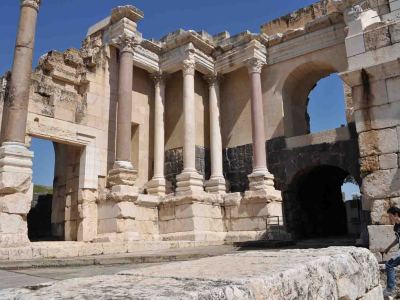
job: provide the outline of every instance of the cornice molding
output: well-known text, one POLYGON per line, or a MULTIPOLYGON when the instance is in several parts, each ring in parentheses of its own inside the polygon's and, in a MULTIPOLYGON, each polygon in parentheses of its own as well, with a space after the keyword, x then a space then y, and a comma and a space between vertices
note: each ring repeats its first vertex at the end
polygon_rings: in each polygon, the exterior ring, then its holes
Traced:
POLYGON ((20 6, 23 7, 27 6, 35 9, 38 11, 41 4, 41 0, 20 0, 20 6))

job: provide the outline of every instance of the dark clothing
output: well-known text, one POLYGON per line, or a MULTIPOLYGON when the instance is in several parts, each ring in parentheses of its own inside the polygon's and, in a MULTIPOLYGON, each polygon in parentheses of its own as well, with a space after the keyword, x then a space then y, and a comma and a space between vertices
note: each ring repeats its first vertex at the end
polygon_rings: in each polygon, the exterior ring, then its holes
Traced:
POLYGON ((393 228, 393 230, 394 230, 397 241, 400 243, 400 224, 398 224, 396 223, 393 228))

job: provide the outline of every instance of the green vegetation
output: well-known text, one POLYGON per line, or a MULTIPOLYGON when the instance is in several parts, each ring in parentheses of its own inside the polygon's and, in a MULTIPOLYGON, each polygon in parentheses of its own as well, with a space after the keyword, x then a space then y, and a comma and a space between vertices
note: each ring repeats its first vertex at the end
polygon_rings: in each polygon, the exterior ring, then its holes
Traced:
POLYGON ((33 191, 34 193, 43 194, 51 194, 53 193, 53 189, 54 188, 45 186, 39 185, 34 185, 33 191))

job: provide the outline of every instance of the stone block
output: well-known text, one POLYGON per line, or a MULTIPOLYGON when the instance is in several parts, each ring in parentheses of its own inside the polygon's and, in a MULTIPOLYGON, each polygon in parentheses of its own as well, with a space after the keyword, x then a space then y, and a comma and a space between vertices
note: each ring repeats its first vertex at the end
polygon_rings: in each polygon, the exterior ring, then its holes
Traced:
POLYGON ((139 194, 137 199, 136 204, 141 206, 148 207, 156 207, 159 205, 160 201, 160 197, 155 195, 151 195, 139 194))
POLYGON ((400 42, 400 23, 395 23, 390 25, 389 26, 389 30, 392 43, 396 43, 400 42))
POLYGON ((230 220, 231 228, 232 231, 259 231, 266 230, 266 221, 264 218, 258 217, 254 217, 252 218, 244 218, 232 219, 230 220))
POLYGON ((400 101, 400 76, 396 77, 390 78, 386 80, 386 84, 388 97, 389 102, 396 102, 400 101))
POLYGON ((364 36, 363 34, 360 34, 356 35, 346 38, 345 41, 347 56, 349 57, 357 55, 365 52, 366 51, 365 48, 364 36))
POLYGON ((32 248, 29 246, 25 246, 27 247, 11 248, 9 250, 9 260, 12 261, 24 260, 28 260, 32 259, 32 248))
POLYGON ((398 146, 397 132, 395 128, 386 128, 388 129, 374 130, 366 131, 359 134, 359 139, 360 155, 361 157, 373 155, 377 155, 398 152, 399 144, 398 146))
POLYGON ((400 174, 399 169, 390 169, 386 170, 379 170, 367 175, 363 180, 363 184, 362 188, 363 196, 369 199, 383 199, 391 197, 395 197, 400 196, 400 174))
POLYGON ((377 81, 370 82, 369 90, 366 90, 364 86, 356 86, 352 88, 353 94, 353 101, 354 109, 357 110, 370 107, 377 106, 385 104, 389 102, 388 97, 388 93, 386 88, 386 84, 385 80, 381 80, 377 81))
POLYGON ((366 51, 371 51, 384 47, 391 45, 391 41, 389 31, 389 27, 387 26, 382 26, 369 31, 368 31, 364 33, 364 40, 366 51))
POLYGON ((78 256, 88 256, 99 255, 103 254, 103 244, 101 243, 86 243, 81 247, 79 249, 78 256))
POLYGON ((229 193, 225 194, 223 198, 224 200, 224 204, 226 207, 229 206, 236 206, 240 205, 242 198, 241 194, 237 192, 238 193, 229 193))
POLYGON ((86 242, 91 241, 96 237, 97 233, 97 218, 83 218, 85 219, 79 221, 78 223, 77 234, 77 240, 80 241, 84 241, 86 242))
POLYGON ((369 249, 373 252, 384 252, 385 249, 394 241, 395 237, 395 236, 392 225, 369 225, 368 227, 369 241, 369 249))
POLYGON ((139 194, 138 193, 138 188, 133 186, 127 185, 113 185, 110 192, 107 196, 107 199, 111 201, 120 202, 128 201, 133 202, 137 200, 139 194))
POLYGON ((378 106, 370 108, 369 112, 371 129, 381 129, 400 125, 400 102, 394 102, 384 105, 378 106))
POLYGON ((24 220, 22 216, 15 214, 1 213, 0 211, 0 234, 27 234, 27 225, 26 220, 24 220))
POLYGON ((77 220, 74 220, 70 221, 66 220, 65 222, 64 229, 65 240, 68 241, 73 241, 77 239, 77 231, 78 225, 77 220))
POLYGON ((111 215, 113 215, 113 217, 125 219, 135 219, 137 214, 136 211, 137 208, 135 204, 131 202, 125 202, 120 202, 115 204, 112 209, 115 212, 111 215))
POLYGON ((159 220, 162 221, 172 220, 175 219, 175 204, 171 203, 162 203, 159 208, 159 220))
POLYGON ((379 165, 380 169, 397 169, 398 165, 398 155, 395 153, 389 153, 391 154, 387 154, 379 156, 379 165))
POLYGON ((136 221, 136 229, 139 234, 157 235, 159 234, 158 223, 159 222, 151 221, 146 221, 142 220, 140 221, 136 221))
POLYGON ((10 214, 14 214, 27 215, 31 207, 32 195, 32 190, 31 188, 29 193, 29 191, 25 193, 17 193, 1 195, 0 198, 0 212, 8 213, 10 214))
POLYGON ((116 254, 127 253, 128 251, 128 246, 126 242, 112 242, 108 243, 103 243, 103 254, 105 255, 112 254, 116 254))
POLYGON ((389 220, 387 215, 387 211, 389 207, 389 200, 375 200, 372 202, 371 209, 371 218, 372 224, 388 224, 389 220))

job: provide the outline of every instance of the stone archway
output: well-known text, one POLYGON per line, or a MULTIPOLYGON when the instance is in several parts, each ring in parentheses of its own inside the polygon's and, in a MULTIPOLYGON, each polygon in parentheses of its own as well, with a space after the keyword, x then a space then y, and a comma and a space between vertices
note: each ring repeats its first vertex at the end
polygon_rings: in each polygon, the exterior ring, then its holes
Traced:
POLYGON ((320 237, 343 236, 348 235, 347 226, 346 209, 342 194, 341 187, 344 181, 349 174, 346 170, 335 166, 327 165, 318 165, 298 172, 290 185, 289 190, 284 193, 284 202, 286 215, 289 229, 296 238, 309 238, 320 237))

